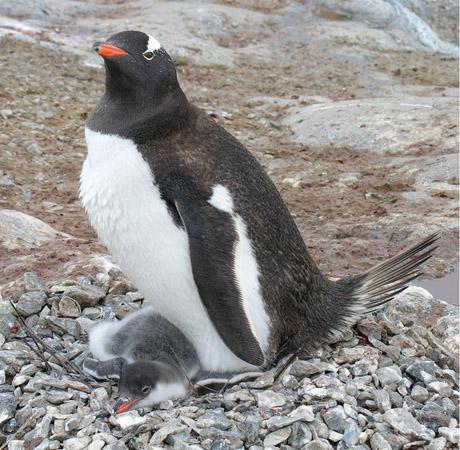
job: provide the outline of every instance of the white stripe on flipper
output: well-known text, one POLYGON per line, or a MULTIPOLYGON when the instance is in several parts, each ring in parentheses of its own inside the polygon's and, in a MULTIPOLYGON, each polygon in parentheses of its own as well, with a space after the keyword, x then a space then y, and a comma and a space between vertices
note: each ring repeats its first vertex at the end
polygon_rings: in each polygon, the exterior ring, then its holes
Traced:
POLYGON ((213 193, 211 197, 207 202, 214 207, 231 215, 233 220, 238 237, 238 241, 235 246, 235 254, 234 271, 243 302, 243 307, 253 333, 257 339, 262 350, 265 354, 268 348, 270 327, 270 321, 262 298, 259 280, 260 274, 255 254, 250 240, 247 234, 247 228, 245 222, 239 215, 234 212, 234 204, 233 199, 228 189, 222 185, 217 185, 213 187, 213 193))

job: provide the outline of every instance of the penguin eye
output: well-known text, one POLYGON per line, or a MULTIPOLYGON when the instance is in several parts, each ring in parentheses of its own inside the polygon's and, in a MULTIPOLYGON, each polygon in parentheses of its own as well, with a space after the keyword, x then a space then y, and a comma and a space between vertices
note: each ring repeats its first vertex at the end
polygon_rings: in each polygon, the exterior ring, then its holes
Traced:
POLYGON ((147 394, 149 393, 151 388, 149 387, 151 386, 144 386, 141 390, 141 391, 143 394, 147 394))
POLYGON ((152 51, 147 51, 143 53, 144 58, 148 60, 151 60, 152 59, 154 55, 152 51))

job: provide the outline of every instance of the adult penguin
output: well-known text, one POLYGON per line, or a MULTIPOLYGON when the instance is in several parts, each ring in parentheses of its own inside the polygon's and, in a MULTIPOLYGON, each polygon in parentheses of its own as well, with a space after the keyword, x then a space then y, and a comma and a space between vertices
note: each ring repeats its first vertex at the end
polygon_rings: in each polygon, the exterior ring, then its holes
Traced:
POLYGON ((81 199, 98 236, 155 310, 182 331, 196 349, 202 368, 214 372, 252 369, 270 363, 280 354, 303 349, 307 351, 350 327, 360 315, 374 310, 393 298, 418 274, 418 266, 430 257, 437 235, 433 235, 401 254, 360 275, 332 282, 322 274, 310 256, 295 223, 275 186, 255 159, 242 144, 188 100, 178 84, 175 67, 168 54, 153 37, 138 31, 124 31, 94 45, 94 50, 104 58, 106 73, 106 91, 86 124, 88 155, 81 174, 81 199))

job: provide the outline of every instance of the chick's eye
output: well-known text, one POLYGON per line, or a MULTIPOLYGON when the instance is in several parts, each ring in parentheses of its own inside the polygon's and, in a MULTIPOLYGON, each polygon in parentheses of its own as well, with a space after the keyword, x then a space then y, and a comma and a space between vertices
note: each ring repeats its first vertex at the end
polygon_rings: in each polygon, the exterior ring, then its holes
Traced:
POLYGON ((154 55, 153 52, 149 51, 147 51, 143 53, 144 58, 148 60, 151 60, 152 59, 154 55))
POLYGON ((150 387, 148 386, 144 386, 141 390, 143 394, 145 394, 149 393, 150 389, 150 387))

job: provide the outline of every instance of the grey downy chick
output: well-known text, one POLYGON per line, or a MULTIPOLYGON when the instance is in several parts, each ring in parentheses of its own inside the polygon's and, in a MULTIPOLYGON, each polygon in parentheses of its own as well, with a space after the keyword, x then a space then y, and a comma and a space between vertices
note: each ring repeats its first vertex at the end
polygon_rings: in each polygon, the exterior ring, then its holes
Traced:
POLYGON ((148 407, 170 398, 184 396, 189 388, 190 380, 199 372, 200 364, 194 348, 184 335, 166 319, 149 308, 142 308, 120 321, 109 321, 100 323, 90 330, 90 350, 95 359, 87 358, 82 365, 86 372, 99 379, 110 378, 118 379, 120 399, 115 406, 116 413, 136 408, 148 407))

